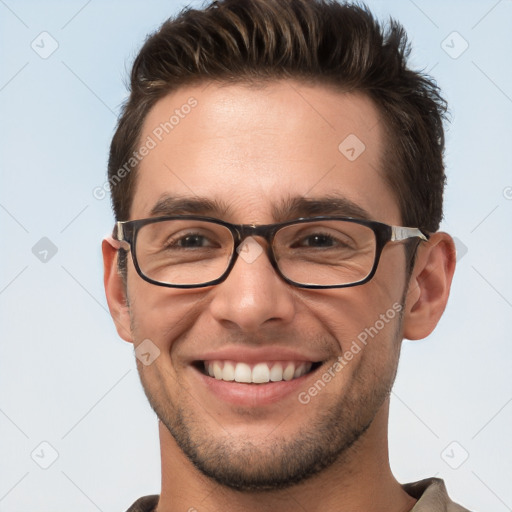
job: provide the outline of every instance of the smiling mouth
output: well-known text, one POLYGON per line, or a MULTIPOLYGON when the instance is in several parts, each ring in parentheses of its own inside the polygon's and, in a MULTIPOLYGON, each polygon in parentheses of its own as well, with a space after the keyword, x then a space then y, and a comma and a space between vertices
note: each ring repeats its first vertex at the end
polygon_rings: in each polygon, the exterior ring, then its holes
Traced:
POLYGON ((205 375, 215 379, 227 382, 233 382, 251 384, 265 384, 273 382, 288 381, 297 379, 312 372, 321 366, 322 362, 300 361, 280 361, 249 363, 229 360, 209 360, 207 361, 199 361, 195 366, 205 375))

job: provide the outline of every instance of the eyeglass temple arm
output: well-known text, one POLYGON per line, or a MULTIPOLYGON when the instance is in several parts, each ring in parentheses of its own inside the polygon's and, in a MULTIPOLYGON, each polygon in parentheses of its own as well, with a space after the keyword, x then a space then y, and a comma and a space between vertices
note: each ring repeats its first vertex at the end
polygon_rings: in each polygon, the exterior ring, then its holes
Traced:
POLYGON ((420 238, 421 240, 428 241, 429 237, 418 228, 414 228, 395 226, 391 226, 391 241, 400 241, 416 237, 420 238))
POLYGON ((119 250, 119 249, 130 250, 130 244, 124 239, 123 222, 116 222, 111 236, 106 238, 115 248, 119 250))

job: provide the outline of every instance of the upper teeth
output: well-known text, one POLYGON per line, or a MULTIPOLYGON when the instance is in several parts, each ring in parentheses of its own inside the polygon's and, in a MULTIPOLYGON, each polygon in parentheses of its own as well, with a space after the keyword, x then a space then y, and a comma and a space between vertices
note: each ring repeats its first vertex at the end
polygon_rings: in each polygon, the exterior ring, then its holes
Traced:
POLYGON ((206 372, 217 380, 232 381, 243 383, 267 383, 271 381, 275 382, 284 380, 288 381, 301 376, 308 372, 311 368, 312 362, 262 362, 252 365, 243 362, 225 361, 216 360, 214 361, 205 361, 204 364, 206 372))

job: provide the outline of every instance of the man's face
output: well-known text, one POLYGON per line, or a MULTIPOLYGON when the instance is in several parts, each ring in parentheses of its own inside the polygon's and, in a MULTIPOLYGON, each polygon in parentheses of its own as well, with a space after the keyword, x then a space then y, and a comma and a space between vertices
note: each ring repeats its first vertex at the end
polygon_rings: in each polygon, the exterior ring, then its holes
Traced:
MULTIPOLYGON (((400 309, 406 285, 405 252, 402 243, 385 246, 375 278, 364 285, 342 289, 311 290, 292 287, 277 276, 264 251, 254 261, 239 257, 227 280, 212 287, 185 290, 155 286, 141 279, 128 259, 127 288, 133 342, 137 346, 147 338, 159 348, 160 356, 149 366, 138 363, 142 383, 153 408, 178 445, 201 471, 223 484, 246 490, 285 487, 312 475, 353 451, 377 414, 386 417, 387 397, 395 375, 401 340, 400 315, 388 311, 400 309), (230 382, 206 375, 203 362, 237 363, 294 366, 312 362, 314 371, 291 380, 261 384, 230 382), (353 358, 337 360, 351 350, 353 358)), ((239 85, 184 88, 159 101, 146 118, 140 143, 151 137, 158 143, 140 163, 130 219, 167 214, 204 214, 238 224, 266 224, 315 215, 336 214, 328 205, 314 211, 287 211, 290 200, 301 198, 321 200, 335 196, 351 204, 337 213, 353 214, 352 204, 365 211, 370 219, 401 226, 398 206, 382 175, 384 132, 373 103, 364 97, 282 80, 257 89, 239 85), (219 205, 216 210, 168 209, 173 203, 164 199, 185 197, 194 200, 205 198, 219 205), (183 114, 168 134, 157 130, 177 109, 183 114), (198 101, 196 107, 182 109, 191 97, 198 101)))

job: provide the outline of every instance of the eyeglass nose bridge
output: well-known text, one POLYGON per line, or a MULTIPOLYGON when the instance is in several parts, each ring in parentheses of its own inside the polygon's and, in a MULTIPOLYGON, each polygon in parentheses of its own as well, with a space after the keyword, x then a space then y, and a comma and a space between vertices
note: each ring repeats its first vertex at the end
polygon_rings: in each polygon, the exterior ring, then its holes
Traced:
POLYGON ((279 228, 278 226, 270 224, 271 225, 256 225, 252 224, 250 225, 240 225, 235 228, 236 233, 235 242, 237 247, 244 242, 247 238, 252 237, 260 237, 265 239, 269 246, 270 246, 276 232, 279 228))
MULTIPOLYGON (((266 247, 261 248, 267 255, 270 262, 277 272, 280 274, 274 252, 273 247, 273 240, 277 231, 279 230, 281 226, 273 224, 261 225, 249 224, 251 225, 243 225, 233 226, 234 228, 233 233, 235 245, 234 249, 235 251, 235 259, 238 257, 240 248, 248 238, 259 237, 263 238, 267 243, 266 247)), ((260 244, 257 240, 256 243, 260 244)))
MULTIPOLYGON (((266 254, 271 265, 277 273, 279 275, 283 277, 277 263, 273 248, 273 241, 275 234, 279 229, 281 227, 272 224, 264 225, 246 224, 248 225, 239 225, 233 226, 232 231, 234 239, 234 251, 231 263, 227 271, 229 274, 239 257, 241 252, 240 248, 241 248, 248 238, 258 237, 262 238, 267 242, 266 247, 262 247, 262 251, 266 254)), ((252 258, 249 259, 242 257, 246 262, 250 261, 252 264, 252 258)), ((256 240, 254 241, 261 246, 261 244, 256 240)))

